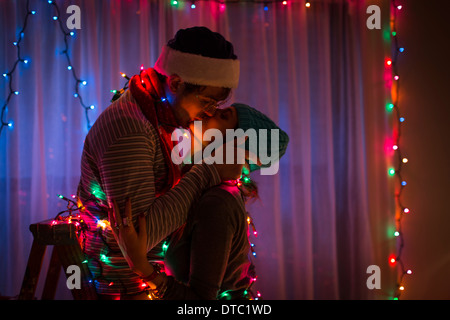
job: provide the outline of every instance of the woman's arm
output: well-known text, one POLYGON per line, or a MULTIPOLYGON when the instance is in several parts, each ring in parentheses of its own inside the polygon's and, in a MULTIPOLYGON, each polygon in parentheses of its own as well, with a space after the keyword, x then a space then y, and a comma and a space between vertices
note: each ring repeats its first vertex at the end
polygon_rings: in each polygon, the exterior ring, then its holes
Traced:
MULTIPOLYGON (((131 200, 128 198, 125 203, 125 213, 123 219, 122 217, 116 199, 111 200, 113 204, 108 213, 111 227, 114 237, 117 242, 122 253, 131 269, 142 278, 146 278, 155 272, 153 266, 148 262, 147 255, 147 224, 144 215, 141 214, 138 218, 139 233, 138 234, 132 222, 131 205, 131 200)), ((163 275, 159 275, 152 280, 151 286, 152 290, 161 285, 164 280, 163 275)))

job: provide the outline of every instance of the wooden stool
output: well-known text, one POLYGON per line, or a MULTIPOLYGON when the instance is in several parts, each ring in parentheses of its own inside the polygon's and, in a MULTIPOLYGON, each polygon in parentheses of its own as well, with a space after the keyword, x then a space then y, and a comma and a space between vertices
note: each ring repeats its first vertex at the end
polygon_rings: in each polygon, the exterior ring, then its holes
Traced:
POLYGON ((87 264, 83 262, 85 258, 80 246, 77 236, 77 227, 72 223, 64 222, 58 222, 54 220, 46 220, 29 226, 34 238, 27 265, 20 293, 18 299, 21 300, 32 300, 34 297, 42 265, 43 259, 47 246, 54 245, 42 295, 42 300, 49 300, 54 299, 58 280, 62 266, 65 272, 70 265, 77 265, 80 269, 81 285, 81 289, 70 289, 75 300, 97 300, 97 296, 93 282, 89 282, 90 274, 87 264))

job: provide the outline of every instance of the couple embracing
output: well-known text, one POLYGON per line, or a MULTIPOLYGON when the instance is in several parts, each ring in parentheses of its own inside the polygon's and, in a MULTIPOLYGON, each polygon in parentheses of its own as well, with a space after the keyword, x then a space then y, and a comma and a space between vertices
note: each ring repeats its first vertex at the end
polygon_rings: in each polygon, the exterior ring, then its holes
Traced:
POLYGON ((248 232, 251 220, 245 208, 246 201, 257 196, 257 188, 247 174, 268 165, 260 156, 277 160, 286 152, 288 137, 274 122, 252 107, 242 104, 221 108, 230 96, 232 89, 237 87, 239 78, 239 62, 232 46, 224 37, 202 26, 179 30, 163 49, 154 67, 144 70, 130 79, 129 88, 100 115, 86 137, 81 162, 81 176, 78 188, 78 197, 84 208, 82 215, 89 228, 82 245, 100 299, 252 299, 251 286, 255 278, 254 267, 249 257, 250 247, 248 232), (212 161, 207 158, 196 161, 195 151, 204 150, 214 141, 207 133, 213 129, 225 137, 227 130, 254 130, 257 139, 248 139, 229 148, 219 146, 213 153, 216 160, 219 154, 222 161, 212 161), (191 152, 182 151, 182 157, 193 159, 190 164, 173 161, 173 152, 180 149, 173 133, 180 128, 187 130, 188 142, 192 144, 191 152), (229 161, 231 154, 243 154, 247 161, 229 161), (276 130, 276 135, 257 136, 260 130, 276 130))

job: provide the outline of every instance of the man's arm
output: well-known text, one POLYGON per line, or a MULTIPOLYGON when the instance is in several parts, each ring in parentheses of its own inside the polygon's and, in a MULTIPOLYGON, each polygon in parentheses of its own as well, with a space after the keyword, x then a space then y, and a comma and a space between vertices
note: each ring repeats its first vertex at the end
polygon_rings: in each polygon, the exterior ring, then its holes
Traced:
POLYGON ((100 171, 103 187, 109 202, 115 198, 119 205, 119 209, 123 212, 126 198, 130 198, 132 203, 133 223, 140 214, 146 214, 148 248, 149 250, 156 245, 185 222, 188 211, 194 200, 199 197, 206 188, 219 184, 221 179, 214 165, 208 165, 204 164, 194 165, 190 171, 186 173, 176 186, 160 197, 156 197, 154 164, 156 155, 156 131, 153 136, 143 133, 135 133, 118 139, 105 151, 100 167, 100 171))

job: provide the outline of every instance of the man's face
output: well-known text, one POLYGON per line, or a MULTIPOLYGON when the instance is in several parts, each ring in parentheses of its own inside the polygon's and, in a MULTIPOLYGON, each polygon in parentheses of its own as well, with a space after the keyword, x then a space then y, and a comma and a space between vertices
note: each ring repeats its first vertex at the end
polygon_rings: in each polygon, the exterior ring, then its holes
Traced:
POLYGON ((174 94, 174 98, 171 104, 178 122, 183 128, 188 128, 190 123, 196 120, 201 120, 208 117, 212 117, 214 115, 217 108, 229 95, 229 90, 224 88, 218 87, 207 86, 194 91, 186 90, 185 84, 181 82, 177 84, 176 90, 173 90, 174 94))

